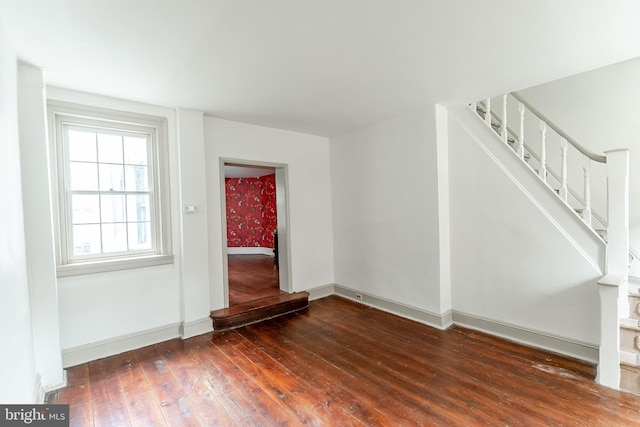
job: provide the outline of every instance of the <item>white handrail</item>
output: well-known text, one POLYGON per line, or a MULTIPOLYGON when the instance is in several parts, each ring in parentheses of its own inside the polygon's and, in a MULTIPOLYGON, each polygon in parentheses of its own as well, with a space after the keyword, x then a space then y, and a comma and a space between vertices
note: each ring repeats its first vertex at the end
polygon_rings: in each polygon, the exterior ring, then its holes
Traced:
POLYGON ((580 152, 592 160, 602 163, 606 163, 606 157, 592 152, 581 145, 563 131, 547 117, 532 106, 519 95, 515 91, 510 94, 520 102, 535 115, 542 120, 559 135, 564 138, 580 152))
MULTIPOLYGON (((516 133, 514 130, 507 126, 505 127, 508 134, 517 145, 516 153, 525 161, 525 152, 539 163, 542 164, 542 159, 531 146, 524 142, 524 114, 525 108, 524 103, 519 102, 518 110, 522 104, 520 133, 516 133), (522 150, 521 154, 517 150, 522 150)), ((578 203, 583 206, 587 203, 583 198, 584 190, 582 194, 570 187, 567 187, 567 193, 578 203)), ((475 103, 471 103, 472 111, 479 111, 484 113, 484 121, 487 122, 487 115, 486 100, 475 103)), ((607 220, 598 212, 591 208, 591 214, 594 219, 606 229, 608 225, 607 220)), ((551 168, 547 167, 546 173, 562 184, 562 177, 551 168)), ((489 117, 497 123, 499 127, 502 127, 501 118, 495 112, 490 111, 489 117)), ((565 138, 561 136, 561 141, 565 138)))

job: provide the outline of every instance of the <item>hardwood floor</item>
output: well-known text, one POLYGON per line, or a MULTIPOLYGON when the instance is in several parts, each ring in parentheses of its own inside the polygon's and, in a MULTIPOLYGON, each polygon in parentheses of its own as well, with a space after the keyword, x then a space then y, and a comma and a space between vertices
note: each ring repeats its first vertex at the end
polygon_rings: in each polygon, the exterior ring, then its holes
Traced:
POLYGON ((182 341, 177 339, 71 368, 68 372, 69 387, 47 394, 48 403, 70 403, 71 426, 148 425, 152 426, 247 425, 273 426, 278 425, 471 426, 480 425, 503 426, 619 426, 640 425, 640 397, 598 386, 593 381, 595 371, 592 365, 547 352, 533 349, 460 327, 442 331, 337 297, 332 296, 311 302, 307 310, 227 332, 203 335, 182 341))
POLYGON ((273 258, 265 255, 228 255, 229 304, 231 306, 247 302, 280 294, 279 283, 279 273, 274 264, 273 258))

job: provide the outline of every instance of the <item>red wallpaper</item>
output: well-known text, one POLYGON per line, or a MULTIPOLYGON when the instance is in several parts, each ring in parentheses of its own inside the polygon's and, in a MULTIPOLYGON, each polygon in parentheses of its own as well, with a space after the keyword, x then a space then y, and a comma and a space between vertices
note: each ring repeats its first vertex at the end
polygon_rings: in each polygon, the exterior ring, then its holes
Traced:
POLYGON ((259 247, 274 248, 273 234, 277 228, 276 191, 275 174, 255 178, 225 178, 227 218, 227 235, 228 247, 259 247))

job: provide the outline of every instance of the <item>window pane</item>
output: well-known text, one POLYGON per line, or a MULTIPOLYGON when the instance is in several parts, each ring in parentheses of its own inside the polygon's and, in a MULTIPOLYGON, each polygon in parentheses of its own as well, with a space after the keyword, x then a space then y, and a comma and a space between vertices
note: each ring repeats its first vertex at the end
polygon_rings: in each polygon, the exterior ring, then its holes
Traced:
POLYGON ((106 134, 98 134, 98 161, 101 163, 123 163, 123 154, 122 137, 118 135, 106 134))
POLYGON ((122 165, 99 164, 100 180, 100 190, 105 191, 120 191, 124 190, 124 171, 122 165))
POLYGON ((73 254, 76 256, 81 255, 98 254, 101 252, 100 237, 100 225, 73 225, 73 254))
POLYGON ((103 253, 123 252, 127 250, 127 236, 125 224, 102 224, 102 233, 103 253))
POLYGON ((125 195, 100 195, 101 203, 101 217, 102 223, 121 222, 125 222, 125 195))
POLYGON ((127 195, 127 222, 150 221, 150 195, 127 195))
POLYGON ((128 223, 129 231, 129 250, 138 250, 151 249, 151 241, 150 222, 142 222, 140 223, 128 223))
POLYGON ((98 186, 97 164, 91 163, 70 162, 70 182, 71 190, 97 190, 98 186))
POLYGON ((147 191, 149 187, 148 178, 148 166, 129 166, 125 166, 126 176, 126 191, 147 191))
POLYGON ((92 132, 74 130, 68 129, 68 136, 69 160, 74 161, 81 161, 96 162, 96 134, 92 132))
POLYGON ((124 137, 124 161, 126 164, 137 165, 147 165, 148 163, 147 139, 138 137, 124 137))
POLYGON ((99 197, 96 195, 72 195, 72 224, 84 224, 91 223, 96 224, 100 222, 100 214, 99 197))

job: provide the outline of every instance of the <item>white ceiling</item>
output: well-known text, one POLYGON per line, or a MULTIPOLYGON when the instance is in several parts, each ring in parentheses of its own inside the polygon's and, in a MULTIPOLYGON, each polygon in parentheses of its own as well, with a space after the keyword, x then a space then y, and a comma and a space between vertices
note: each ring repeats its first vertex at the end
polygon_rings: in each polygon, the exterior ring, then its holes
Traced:
POLYGON ((20 59, 45 68, 48 84, 160 105, 199 109, 213 116, 325 136, 338 135, 387 118, 436 103, 453 104, 526 87, 640 56, 640 3, 636 0, 203 0, 0 0, 0 12, 20 59))

